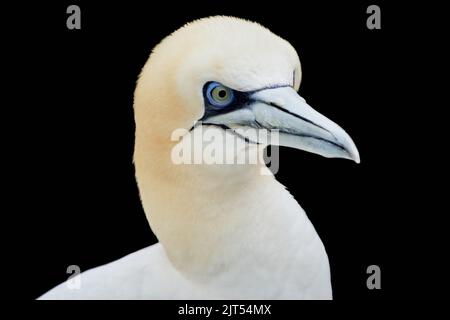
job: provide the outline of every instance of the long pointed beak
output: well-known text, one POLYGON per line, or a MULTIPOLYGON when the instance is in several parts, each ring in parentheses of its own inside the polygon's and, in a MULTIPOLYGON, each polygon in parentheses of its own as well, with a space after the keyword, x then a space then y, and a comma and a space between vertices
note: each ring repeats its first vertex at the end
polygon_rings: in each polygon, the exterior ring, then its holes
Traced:
POLYGON ((335 157, 350 159, 359 164, 360 160, 358 151, 350 136, 338 125, 316 111, 291 87, 280 87, 260 90, 250 95, 248 103, 245 107, 231 112, 211 117, 207 122, 226 126, 233 129, 241 126, 269 129, 267 130, 279 132, 279 145, 300 149, 331 158, 335 157))

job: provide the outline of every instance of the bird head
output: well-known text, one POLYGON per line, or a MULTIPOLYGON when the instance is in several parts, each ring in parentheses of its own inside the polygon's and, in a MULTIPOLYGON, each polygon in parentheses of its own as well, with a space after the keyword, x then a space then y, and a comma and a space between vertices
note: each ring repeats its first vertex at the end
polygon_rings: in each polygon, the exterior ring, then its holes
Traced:
POLYGON ((359 155, 356 147, 349 135, 339 126, 309 106, 297 92, 299 88, 302 75, 300 61, 295 49, 286 41, 259 24, 236 18, 217 16, 198 20, 184 26, 166 38, 155 47, 140 76, 136 87, 134 104, 136 125, 136 150, 145 149, 145 143, 162 146, 172 146, 176 143, 170 140, 175 129, 182 128, 191 133, 201 126, 212 127, 216 130, 226 130, 244 139, 246 144, 253 145, 263 144, 259 136, 246 136, 246 131, 241 129, 265 129, 268 133, 277 132, 279 138, 276 144, 300 149, 327 157, 336 157, 349 159, 359 162, 359 155))

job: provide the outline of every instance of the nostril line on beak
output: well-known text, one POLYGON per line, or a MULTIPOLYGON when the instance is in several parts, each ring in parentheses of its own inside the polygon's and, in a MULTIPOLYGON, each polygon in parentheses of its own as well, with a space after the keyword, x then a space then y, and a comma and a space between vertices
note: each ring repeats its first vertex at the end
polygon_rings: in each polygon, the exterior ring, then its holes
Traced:
POLYGON ((329 133, 334 137, 330 131, 322 126, 302 116, 292 112, 286 109, 280 105, 275 102, 272 101, 268 102, 261 100, 253 100, 256 102, 264 103, 281 111, 289 114, 304 121, 322 129, 323 130, 329 133))

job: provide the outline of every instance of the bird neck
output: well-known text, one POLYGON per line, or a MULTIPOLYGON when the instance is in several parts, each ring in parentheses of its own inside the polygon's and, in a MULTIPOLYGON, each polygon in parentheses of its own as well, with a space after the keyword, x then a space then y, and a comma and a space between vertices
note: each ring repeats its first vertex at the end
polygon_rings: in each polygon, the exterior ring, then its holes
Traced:
POLYGON ((206 165, 174 165, 169 156, 171 148, 158 144, 153 144, 146 139, 147 147, 138 145, 142 142, 137 139, 135 159, 137 179, 146 216, 154 233, 162 244, 172 264, 180 271, 195 277, 205 277, 220 272, 228 265, 236 265, 245 261, 243 257, 270 255, 275 256, 281 253, 277 243, 290 242, 303 233, 298 227, 309 222, 297 203, 281 184, 276 181, 272 175, 262 175, 260 165, 241 165, 237 167, 228 167, 224 166, 223 170, 229 173, 225 176, 211 176, 211 169, 206 165), (269 237, 273 245, 269 249, 264 245, 269 237))

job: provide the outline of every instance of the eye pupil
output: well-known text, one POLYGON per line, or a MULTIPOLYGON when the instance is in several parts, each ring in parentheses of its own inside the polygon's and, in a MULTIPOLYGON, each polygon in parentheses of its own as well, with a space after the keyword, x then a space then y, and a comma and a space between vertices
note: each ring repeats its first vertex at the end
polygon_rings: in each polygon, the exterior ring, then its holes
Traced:
POLYGON ((218 93, 218 96, 221 98, 225 98, 227 94, 227 93, 226 91, 222 89, 222 91, 221 89, 218 93))

